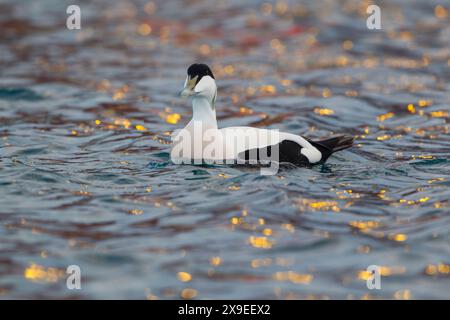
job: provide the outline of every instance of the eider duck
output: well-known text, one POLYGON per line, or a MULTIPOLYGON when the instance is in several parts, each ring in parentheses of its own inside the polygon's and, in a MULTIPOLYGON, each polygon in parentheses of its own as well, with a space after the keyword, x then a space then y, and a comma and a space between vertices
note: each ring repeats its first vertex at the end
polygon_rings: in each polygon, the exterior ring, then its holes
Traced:
POLYGON ((242 163, 250 164, 274 162, 281 163, 287 162, 297 166, 312 165, 324 163, 334 152, 349 148, 353 145, 354 137, 346 135, 339 135, 322 140, 315 141, 295 134, 273 130, 241 126, 235 127, 219 128, 217 122, 215 104, 217 96, 217 88, 214 75, 209 67, 205 64, 193 64, 187 70, 187 76, 181 96, 190 98, 192 102, 193 114, 191 120, 184 129, 175 131, 172 136, 171 161, 177 164, 186 163, 192 164, 213 163, 223 164, 242 163))

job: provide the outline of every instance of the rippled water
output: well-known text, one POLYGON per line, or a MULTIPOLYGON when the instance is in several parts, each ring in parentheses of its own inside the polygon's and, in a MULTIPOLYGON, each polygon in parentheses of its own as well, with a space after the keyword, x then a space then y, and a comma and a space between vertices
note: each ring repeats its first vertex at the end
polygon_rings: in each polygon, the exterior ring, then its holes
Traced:
POLYGON ((223 298, 341 298, 345 299, 378 298, 449 298, 450 254, 450 173, 449 104, 450 26, 448 1, 380 1, 383 31, 371 31, 366 28, 366 1, 263 2, 259 1, 82 1, 82 31, 69 31, 65 27, 67 0, 22 1, 8 0, 0 3, 0 240, 0 297, 5 298, 195 298, 200 299, 223 298), (193 62, 209 63, 215 73, 219 88, 217 111, 220 126, 245 125, 275 128, 316 138, 338 133, 358 135, 356 147, 333 155, 325 165, 308 168, 284 168, 275 176, 260 176, 258 168, 179 166, 171 164, 167 153, 171 132, 189 122, 192 107, 176 96, 184 82, 186 69, 193 62), (372 264, 382 266, 382 290, 367 290, 365 269, 372 264), (65 268, 73 263, 81 267, 82 290, 67 290, 65 268))

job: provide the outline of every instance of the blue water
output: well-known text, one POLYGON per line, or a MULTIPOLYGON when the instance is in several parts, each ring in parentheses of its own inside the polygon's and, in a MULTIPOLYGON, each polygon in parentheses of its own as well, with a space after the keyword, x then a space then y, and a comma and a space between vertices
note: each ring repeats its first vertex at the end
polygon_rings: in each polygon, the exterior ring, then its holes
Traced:
POLYGON ((0 71, 0 298, 28 298, 245 299, 249 298, 292 299, 398 299, 449 298, 450 254, 450 206, 449 71, 450 10, 449 1, 396 0, 381 4, 383 30, 370 32, 365 26, 366 12, 361 1, 268 2, 254 1, 187 1, 181 7, 177 1, 95 1, 81 4, 82 30, 69 32, 65 27, 67 1, 45 0, 32 2, 7 0, 0 3, 0 71), (191 106, 176 96, 184 82, 186 69, 193 62, 209 63, 216 77, 220 93, 216 104, 219 126, 242 125, 276 128, 317 139, 338 133, 357 135, 356 146, 333 155, 326 164, 307 168, 282 167, 276 176, 260 176, 258 167, 182 166, 171 164, 168 153, 171 131, 184 126, 190 120, 191 106), (74 264, 80 266, 82 290, 67 290, 65 268, 74 264), (370 265, 382 266, 381 290, 367 289, 365 269, 370 265))

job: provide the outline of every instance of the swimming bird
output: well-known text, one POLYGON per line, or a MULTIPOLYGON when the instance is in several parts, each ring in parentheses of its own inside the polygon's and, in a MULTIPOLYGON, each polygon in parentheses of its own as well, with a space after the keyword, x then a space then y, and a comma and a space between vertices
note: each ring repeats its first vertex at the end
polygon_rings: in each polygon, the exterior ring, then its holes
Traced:
POLYGON ((326 139, 315 141, 295 134, 273 130, 242 126, 236 127, 219 128, 216 117, 216 108, 217 88, 214 75, 209 67, 205 64, 192 64, 187 70, 187 77, 180 95, 191 99, 193 112, 192 118, 185 128, 176 132, 172 136, 171 160, 176 163, 192 163, 192 161, 209 162, 224 161, 228 163, 235 161, 254 163, 266 161, 288 162, 297 166, 323 163, 335 152, 348 148, 353 145, 354 137, 347 135, 339 135, 326 139))

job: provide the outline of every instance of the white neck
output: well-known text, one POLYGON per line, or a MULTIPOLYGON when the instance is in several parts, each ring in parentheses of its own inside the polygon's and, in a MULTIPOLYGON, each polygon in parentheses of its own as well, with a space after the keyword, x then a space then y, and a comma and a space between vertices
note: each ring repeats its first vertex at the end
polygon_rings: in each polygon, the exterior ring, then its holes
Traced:
POLYGON ((192 121, 200 121, 209 127, 217 128, 216 112, 213 109, 209 101, 204 97, 194 97, 192 101, 193 110, 193 114, 192 121))

